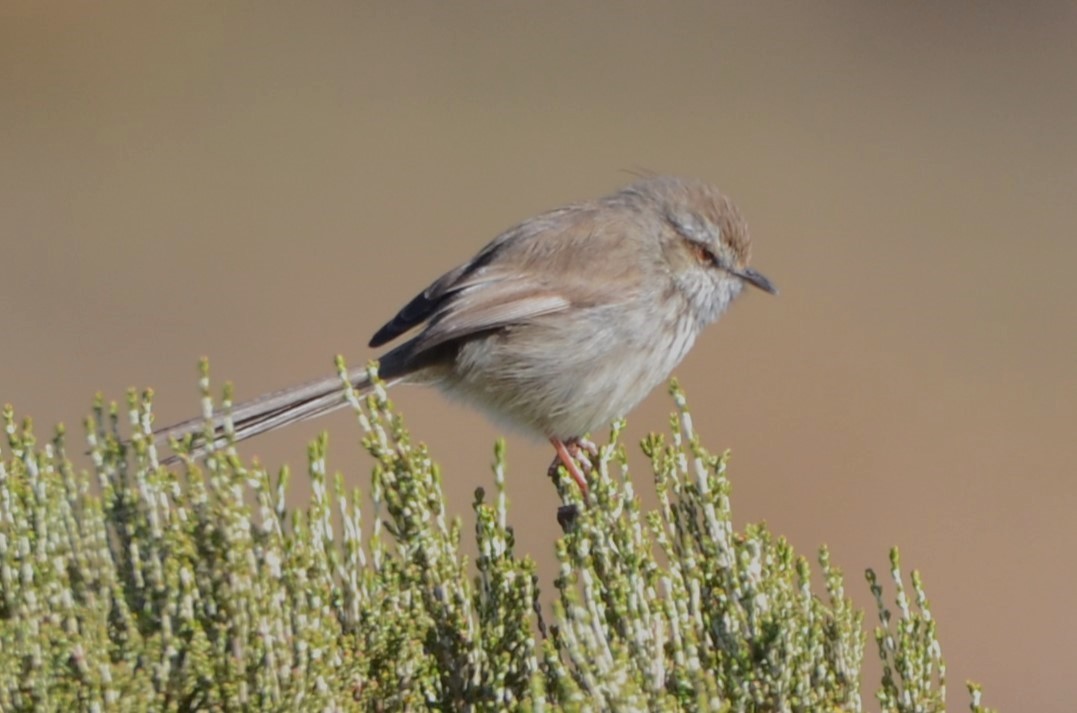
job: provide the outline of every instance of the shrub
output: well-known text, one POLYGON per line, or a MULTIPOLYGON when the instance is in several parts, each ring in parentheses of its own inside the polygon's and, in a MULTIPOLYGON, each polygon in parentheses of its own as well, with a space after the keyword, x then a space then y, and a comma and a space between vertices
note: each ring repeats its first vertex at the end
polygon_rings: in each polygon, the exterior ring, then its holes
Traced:
MULTIPOLYGON (((726 455, 712 455, 699 442, 681 391, 671 388, 676 407, 668 435, 650 435, 643 443, 660 500, 657 511, 643 512, 628 474, 620 424, 594 459, 589 503, 566 478, 557 485, 572 517, 554 542, 559 568, 550 597, 541 597, 535 562, 515 549, 506 503, 503 443, 495 447, 492 498, 478 489, 472 506, 478 558, 472 564, 461 554, 462 522, 446 515, 440 474, 424 445, 413 442, 381 386, 361 402, 350 395, 374 467, 368 500, 327 475, 325 437, 309 446, 310 502, 295 510, 287 498, 289 473, 242 461, 230 445, 173 469, 162 467, 150 436, 151 394, 130 394, 125 415, 136 435, 125 443, 120 434, 121 410, 98 399, 87 425, 92 471, 77 473, 67 457, 63 427, 50 443, 38 443, 29 420, 17 425, 11 406, 3 412, 8 444, 0 465, 0 710, 406 710, 421 709, 824 711, 861 711, 862 619, 825 547, 817 555, 824 591, 814 592, 810 562, 761 525, 733 531, 726 455)), ((905 589, 896 549, 890 558, 897 608, 891 613, 875 573, 867 572, 880 617, 874 635, 885 671, 877 696, 882 711, 944 711, 945 669, 921 579, 913 572, 911 593, 905 589)), ((973 711, 982 711, 979 689, 970 685, 973 711)), ((207 372, 202 383, 207 410, 212 407, 207 372)))

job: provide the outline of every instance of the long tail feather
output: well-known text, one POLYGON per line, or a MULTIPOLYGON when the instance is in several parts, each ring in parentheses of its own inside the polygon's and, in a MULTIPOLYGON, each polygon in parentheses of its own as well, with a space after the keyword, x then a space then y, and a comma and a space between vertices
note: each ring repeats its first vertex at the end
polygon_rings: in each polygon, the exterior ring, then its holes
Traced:
MULTIPOLYGON (((268 393, 237 405, 226 412, 211 417, 214 435, 212 447, 219 447, 232 440, 237 442, 294 423, 329 413, 347 405, 347 395, 341 377, 337 375, 311 381, 301 385, 268 393), (232 428, 225 428, 229 420, 232 428)), ((191 456, 200 457, 211 449, 201 436, 207 431, 206 418, 197 417, 154 431, 154 441, 159 444, 168 443, 171 438, 181 439, 193 434, 196 440, 191 456)), ((352 387, 364 394, 372 387, 365 367, 349 369, 346 376, 352 387)), ((177 454, 161 460, 166 465, 180 460, 177 454)))

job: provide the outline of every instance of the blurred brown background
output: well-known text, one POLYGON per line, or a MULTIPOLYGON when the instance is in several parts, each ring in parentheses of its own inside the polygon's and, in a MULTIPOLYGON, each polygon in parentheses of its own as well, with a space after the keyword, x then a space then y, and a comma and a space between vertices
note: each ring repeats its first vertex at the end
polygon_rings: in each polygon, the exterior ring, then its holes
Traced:
MULTIPOLYGON (((862 568, 885 568, 887 547, 901 544, 906 564, 923 569, 950 667, 951 708, 965 708, 964 678, 986 683, 989 701, 1008 710, 1069 711, 1076 616, 1077 291, 1077 11, 1072 4, 722 3, 637 4, 565 3, 7 3, 0 4, 0 395, 47 430, 56 421, 78 424, 98 388, 119 399, 129 385, 156 387, 159 424, 197 414, 195 359, 210 355, 217 380, 233 379, 241 398, 330 371, 335 352, 362 363, 369 334, 428 282, 517 220, 560 203, 606 193, 642 169, 704 177, 733 195, 753 226, 756 265, 782 288, 779 299, 752 292, 706 335, 678 371, 711 449, 734 448, 735 507, 742 522, 765 520, 807 554, 829 542, 859 602, 870 605, 862 568)), ((443 465, 455 513, 466 515, 473 488, 487 484, 495 425, 427 390, 400 389, 394 398, 443 465)), ((550 563, 556 495, 544 476, 549 446, 510 436, 510 494, 521 550, 550 563)), ((334 433, 331 463, 361 485, 368 471, 350 415, 343 414, 254 441, 244 450, 271 463, 304 463, 306 441, 325 427, 334 433)), ((664 427, 671 402, 658 391, 630 418, 630 437, 664 427)), ((634 449, 639 488, 649 491, 646 464, 634 449)))

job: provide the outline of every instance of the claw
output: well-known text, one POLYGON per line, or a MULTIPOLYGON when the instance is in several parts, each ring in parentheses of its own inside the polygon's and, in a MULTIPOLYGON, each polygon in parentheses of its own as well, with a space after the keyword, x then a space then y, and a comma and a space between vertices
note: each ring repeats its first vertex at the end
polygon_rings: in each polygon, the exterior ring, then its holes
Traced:
POLYGON ((580 449, 584 450, 592 456, 599 456, 599 446, 594 442, 589 439, 581 437, 574 440, 573 443, 580 449))

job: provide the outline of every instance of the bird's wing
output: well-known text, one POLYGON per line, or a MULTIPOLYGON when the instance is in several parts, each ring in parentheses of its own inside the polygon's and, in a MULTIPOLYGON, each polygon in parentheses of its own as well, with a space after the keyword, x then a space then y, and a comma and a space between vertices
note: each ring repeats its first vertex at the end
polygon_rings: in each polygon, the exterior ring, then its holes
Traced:
POLYGON ((376 348, 429 319, 429 326, 417 339, 416 347, 426 349, 467 334, 487 330, 562 310, 571 304, 569 298, 543 285, 515 274, 505 274, 500 270, 475 269, 473 261, 446 274, 411 301, 373 336, 369 345, 376 348))
POLYGON ((512 324, 528 322, 538 317, 562 311, 572 306, 572 299, 562 292, 522 279, 486 279, 455 291, 451 299, 444 302, 432 317, 429 325, 415 340, 415 353, 428 350, 447 342, 512 324))
POLYGON ((626 230, 639 227, 623 222, 630 219, 619 213, 604 213, 600 221, 594 204, 581 204, 552 211, 528 220, 500 235, 466 263, 443 275, 417 296, 375 334, 369 346, 378 347, 425 321, 429 326, 413 340, 416 351, 424 351, 451 340, 558 312, 572 306, 627 299, 646 281, 638 264, 609 259, 626 230))
POLYGON ((505 231, 481 249, 472 259, 441 276, 407 304, 388 322, 377 331, 369 342, 369 347, 379 347, 434 316, 454 295, 467 288, 500 281, 501 277, 497 274, 496 259, 502 252, 519 250, 539 239, 549 242, 557 241, 560 234, 567 225, 565 221, 578 207, 568 206, 533 218, 505 231))

